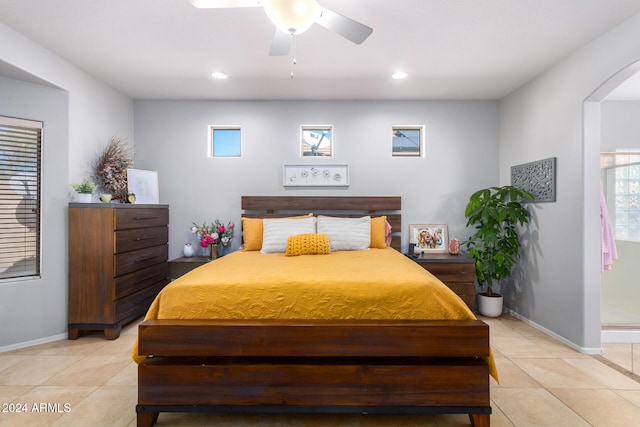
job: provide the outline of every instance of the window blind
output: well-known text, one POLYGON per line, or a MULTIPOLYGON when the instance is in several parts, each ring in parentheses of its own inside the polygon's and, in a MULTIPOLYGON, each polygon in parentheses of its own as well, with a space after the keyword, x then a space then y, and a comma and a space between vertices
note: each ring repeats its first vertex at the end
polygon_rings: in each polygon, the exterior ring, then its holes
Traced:
POLYGON ((35 277, 40 276, 40 231, 42 129, 42 122, 37 122, 0 116, 0 280, 35 277))

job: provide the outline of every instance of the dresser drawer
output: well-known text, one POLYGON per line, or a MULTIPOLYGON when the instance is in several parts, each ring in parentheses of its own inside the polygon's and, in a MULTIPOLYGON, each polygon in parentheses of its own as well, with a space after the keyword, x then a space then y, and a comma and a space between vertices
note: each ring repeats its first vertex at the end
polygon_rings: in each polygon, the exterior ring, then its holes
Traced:
POLYGON ((146 288, 115 301, 115 321, 119 322, 125 319, 136 317, 145 314, 155 297, 169 281, 167 279, 166 282, 161 282, 146 288))
POLYGON ((155 284, 158 282, 166 281, 169 277, 169 263, 161 263, 161 264, 148 267, 116 278, 115 281, 115 299, 119 299, 137 291, 155 284))
POLYGON ((445 283, 447 286, 470 306, 475 306, 475 283, 445 283))
POLYGON ((147 248, 115 255, 115 272, 114 276, 118 277, 144 268, 150 266, 168 261, 168 246, 164 244, 156 247, 147 248))
POLYGON ((168 225, 169 219, 169 213, 168 209, 158 208, 142 208, 138 209, 117 209, 115 212, 115 229, 120 230, 138 228, 164 226, 168 225))
POLYGON ((164 226, 159 227, 155 227, 123 230, 115 232, 115 253, 129 252, 130 251, 165 244, 168 242, 168 227, 164 226))
POLYGON ((475 283, 475 265, 471 263, 438 263, 420 262, 420 265, 444 282, 448 283, 475 283))

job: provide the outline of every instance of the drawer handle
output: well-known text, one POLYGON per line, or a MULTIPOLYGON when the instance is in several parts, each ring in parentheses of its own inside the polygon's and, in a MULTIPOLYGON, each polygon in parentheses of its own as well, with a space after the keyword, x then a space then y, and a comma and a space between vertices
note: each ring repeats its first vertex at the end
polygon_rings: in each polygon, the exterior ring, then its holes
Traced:
POLYGON ((140 280, 136 281, 135 284, 139 284, 145 282, 145 281, 154 280, 157 278, 161 278, 163 276, 160 274, 156 274, 151 276, 150 276, 140 280))
POLYGON ((152 216, 150 217, 134 217, 134 220, 143 220, 156 219, 159 217, 157 216, 152 216))
POLYGON ((433 273, 437 275, 438 274, 456 275, 463 275, 467 274, 463 271, 440 271, 442 272, 433 273))
POLYGON ((142 258, 136 259, 134 262, 136 263, 145 261, 158 257, 155 255, 151 256, 150 256, 142 258))
POLYGON ((134 240, 136 241, 140 241, 152 239, 156 238, 156 236, 148 236, 144 237, 139 237, 134 240))

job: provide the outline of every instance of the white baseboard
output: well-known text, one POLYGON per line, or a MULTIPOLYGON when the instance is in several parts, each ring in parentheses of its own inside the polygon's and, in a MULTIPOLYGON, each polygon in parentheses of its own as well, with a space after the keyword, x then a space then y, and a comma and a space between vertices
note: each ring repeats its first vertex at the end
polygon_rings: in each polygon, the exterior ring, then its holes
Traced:
POLYGON ((65 334, 61 334, 49 337, 42 338, 35 340, 24 342, 19 343, 6 346, 0 347, 0 353, 24 348, 46 343, 67 339, 67 333, 63 333, 65 334))
POLYGON ((604 343, 640 343, 640 330, 622 330, 609 329, 601 331, 601 341, 604 343))
POLYGON ((603 348, 596 348, 582 347, 578 345, 532 321, 508 309, 504 310, 514 317, 546 334, 568 346, 577 351, 583 354, 592 355, 600 355, 604 353, 603 348))

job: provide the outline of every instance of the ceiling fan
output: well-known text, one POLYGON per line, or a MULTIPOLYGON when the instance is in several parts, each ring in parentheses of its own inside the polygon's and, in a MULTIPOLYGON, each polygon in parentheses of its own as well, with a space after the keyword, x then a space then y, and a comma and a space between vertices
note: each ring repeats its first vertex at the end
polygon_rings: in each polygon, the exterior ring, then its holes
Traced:
POLYGON ((196 8, 227 8, 250 7, 264 7, 266 14, 277 28, 272 42, 269 54, 273 56, 287 55, 291 49, 293 36, 300 34, 307 30, 314 22, 340 35, 357 44, 363 43, 374 30, 367 26, 321 6, 314 0, 189 0, 196 8))

